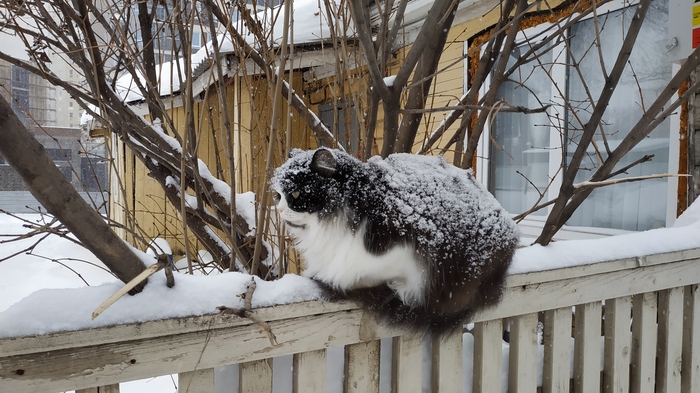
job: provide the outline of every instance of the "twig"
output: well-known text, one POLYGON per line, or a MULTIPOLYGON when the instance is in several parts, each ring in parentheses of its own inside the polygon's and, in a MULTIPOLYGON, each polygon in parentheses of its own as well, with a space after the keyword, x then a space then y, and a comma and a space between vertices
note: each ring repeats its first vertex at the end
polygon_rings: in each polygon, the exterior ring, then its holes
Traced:
POLYGON ((590 188, 595 188, 609 185, 614 184, 631 182, 645 180, 650 179, 672 177, 690 177, 693 175, 687 174, 656 174, 654 175, 650 175, 630 177, 618 179, 613 179, 597 181, 587 181, 576 184, 573 186, 575 189, 590 188))
POLYGON ((166 255, 162 254, 158 256, 158 262, 152 265, 142 272, 104 302, 99 306, 95 310, 92 314, 92 318, 93 320, 119 299, 143 281, 161 269, 165 269, 166 281, 168 287, 171 288, 174 286, 174 278, 169 257, 166 255))
POLYGON ((268 323, 257 317, 252 309, 252 300, 253 294, 256 288, 256 283, 254 278, 251 278, 251 281, 245 293, 240 295, 244 299, 244 304, 242 308, 233 308, 225 306, 219 306, 217 308, 221 314, 231 314, 236 315, 242 318, 246 318, 258 324, 268 336, 270 342, 273 346, 277 345, 276 337, 268 323))

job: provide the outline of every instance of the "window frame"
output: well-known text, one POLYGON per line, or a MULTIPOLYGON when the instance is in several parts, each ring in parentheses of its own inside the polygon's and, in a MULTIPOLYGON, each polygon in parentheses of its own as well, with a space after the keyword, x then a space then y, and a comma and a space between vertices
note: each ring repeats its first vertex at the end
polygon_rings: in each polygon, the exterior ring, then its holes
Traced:
MULTIPOLYGON (((558 132, 550 132, 549 164, 548 177, 555 176, 542 201, 552 200, 558 196, 563 176, 563 170, 557 173, 561 165, 562 156, 560 136, 558 132)), ((490 190, 491 156, 491 125, 488 119, 476 150, 476 178, 490 190)), ((670 116, 669 159, 669 173, 678 173, 680 153, 680 145, 679 138, 674 137, 680 128, 680 114, 678 110, 670 116)), ((672 225, 676 218, 678 183, 678 177, 670 176, 667 181, 666 226, 672 225)), ((629 1, 615 0, 597 8, 595 16, 599 16, 628 7, 637 5, 639 1, 629 1)), ((523 44, 527 43, 526 37, 536 37, 542 32, 554 24, 546 22, 519 32, 516 41, 523 44)), ((553 206, 544 207, 545 214, 538 216, 530 214, 523 221, 524 225, 541 229, 551 211, 553 206)), ((565 65, 558 63, 552 66, 552 73, 559 86, 567 86, 566 80, 567 70, 565 65)), ((576 228, 583 233, 608 235, 614 233, 629 232, 625 230, 598 227, 576 228)), ((490 85, 490 75, 478 93, 482 98, 490 85)), ((556 97, 556 89, 552 89, 551 101, 562 103, 562 99, 556 97)), ((681 66, 676 63, 672 63, 671 70, 671 78, 681 66)), ((554 109, 562 109, 554 105, 548 109, 546 113, 551 114, 554 109)), ((465 93, 468 89, 468 78, 465 72, 465 93)), ((464 53, 468 53, 469 42, 465 42, 464 53)), ((594 17, 594 14, 581 19, 581 21, 587 20, 594 17)), ((559 53, 562 49, 554 48, 551 52, 559 53)), ((514 216, 522 212, 509 212, 514 216)), ((531 43, 536 44, 537 40, 532 38, 531 43)), ((468 69, 465 56, 465 69, 468 69)), ((563 42, 557 45, 563 47, 563 42)))

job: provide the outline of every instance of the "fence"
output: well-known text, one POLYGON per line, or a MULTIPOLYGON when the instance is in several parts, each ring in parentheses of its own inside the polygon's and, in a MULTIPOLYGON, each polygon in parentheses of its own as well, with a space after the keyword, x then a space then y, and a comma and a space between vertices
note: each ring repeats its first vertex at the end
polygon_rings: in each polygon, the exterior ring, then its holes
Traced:
POLYGON ((505 388, 510 392, 654 392, 700 392, 700 251, 695 249, 581 266, 510 276, 502 304, 477 316, 471 333, 458 332, 432 344, 427 374, 422 339, 382 325, 350 302, 307 302, 256 310, 258 317, 268 322, 279 343, 273 346, 255 322, 233 316, 210 315, 133 324, 31 337, 20 337, 0 340, 0 392, 52 392, 75 389, 79 392, 118 392, 118 383, 158 375, 179 373, 179 392, 213 392, 215 388, 215 366, 239 364, 239 392, 272 392, 272 358, 293 354, 291 388, 293 392, 322 392, 327 390, 327 347, 344 347, 344 391, 349 392, 379 392, 380 339, 391 337, 391 373, 391 390, 397 392, 420 392, 423 379, 429 379, 433 392, 498 392, 505 388), (503 343, 503 322, 510 324, 509 345, 503 343), (473 351, 465 355, 463 339, 473 340, 473 351))

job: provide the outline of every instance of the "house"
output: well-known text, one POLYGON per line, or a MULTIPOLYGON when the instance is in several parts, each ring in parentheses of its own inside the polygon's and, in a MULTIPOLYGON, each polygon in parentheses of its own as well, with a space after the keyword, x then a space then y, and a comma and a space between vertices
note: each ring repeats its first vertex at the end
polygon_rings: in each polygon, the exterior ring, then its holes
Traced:
MULTIPOLYGON (((556 198, 576 148, 638 5, 614 0, 581 17, 588 8, 567 1, 530 4, 509 57, 507 67, 528 55, 528 50, 545 41, 539 56, 512 70, 509 78, 497 90, 488 112, 472 164, 477 176, 514 216, 556 198), (522 109, 513 111, 502 108, 505 104, 522 109), (566 26, 551 40, 559 26, 566 26)), ((556 238, 585 238, 668 226, 696 196, 700 172, 696 163, 693 99, 676 109, 614 167, 625 169, 624 177, 656 177, 596 189, 568 220, 556 238), (667 176, 688 173, 691 177, 667 176)), ((361 157, 363 149, 379 155, 382 142, 382 107, 378 111, 376 132, 372 141, 367 140, 369 77, 353 24, 328 24, 328 11, 340 22, 348 11, 337 7, 321 10, 315 2, 294 2, 294 35, 289 37, 292 89, 346 151, 361 157), (340 39, 344 28, 350 39, 340 39)), ((585 152, 574 183, 584 183, 620 143, 691 52, 689 27, 668 18, 680 18, 675 0, 652 0, 627 66, 601 120, 592 143, 585 152)), ((460 2, 432 83, 425 111, 411 151, 429 154, 444 154, 448 161, 457 159, 466 139, 454 141, 461 121, 453 122, 439 138, 434 132, 462 103, 478 67, 481 54, 498 20, 498 3, 490 1, 460 2)), ((266 161, 273 111, 264 68, 237 53, 229 36, 219 36, 220 64, 225 65, 226 99, 231 115, 236 192, 253 191, 259 196, 266 187, 266 161)), ((115 142, 127 183, 125 194, 112 193, 117 217, 133 210, 142 228, 152 237, 179 238, 178 209, 169 207, 159 186, 147 178, 145 169, 115 142)), ((230 179, 229 168, 224 165, 226 134, 213 120, 219 115, 216 64, 210 60, 214 53, 211 43, 192 57, 194 118, 199 120, 197 155, 222 179, 230 179)), ((290 147, 316 148, 319 134, 299 114, 282 103, 277 147, 273 149, 274 168, 290 147)), ((417 0, 407 2, 403 29, 391 51, 384 77, 389 77, 397 71, 419 33, 432 2, 417 0)), ((183 125, 187 114, 179 82, 160 89, 168 101, 177 124, 183 125)), ((536 238, 554 204, 546 205, 521 221, 524 238, 536 238)), ((281 42, 282 9, 267 12, 267 20, 276 20, 268 46, 273 48, 281 42)), ((480 86, 478 98, 488 96, 491 75, 480 86)), ((241 23, 238 30, 253 45, 259 44, 241 23)), ((148 108, 138 95, 131 100, 146 113, 148 108)), ((374 8, 369 15, 377 26, 380 16, 374 8)), ((125 91, 133 91, 127 77, 125 91)), ((173 75, 164 64, 163 75, 173 75)))

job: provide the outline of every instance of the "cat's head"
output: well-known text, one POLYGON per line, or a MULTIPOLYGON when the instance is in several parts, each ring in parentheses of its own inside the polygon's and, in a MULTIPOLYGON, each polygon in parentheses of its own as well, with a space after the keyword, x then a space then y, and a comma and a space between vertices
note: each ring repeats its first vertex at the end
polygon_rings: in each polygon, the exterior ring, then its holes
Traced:
POLYGON ((322 218, 336 212, 342 204, 344 199, 343 178, 340 159, 345 158, 341 153, 322 148, 315 151, 303 151, 295 149, 290 152, 290 158, 276 170, 272 182, 273 196, 282 216, 286 221, 293 214, 288 211, 298 214, 317 214, 322 218), (336 154, 342 156, 336 158, 336 154))

